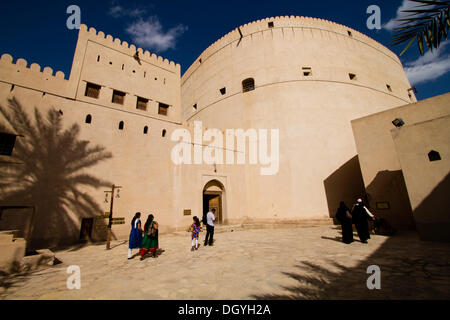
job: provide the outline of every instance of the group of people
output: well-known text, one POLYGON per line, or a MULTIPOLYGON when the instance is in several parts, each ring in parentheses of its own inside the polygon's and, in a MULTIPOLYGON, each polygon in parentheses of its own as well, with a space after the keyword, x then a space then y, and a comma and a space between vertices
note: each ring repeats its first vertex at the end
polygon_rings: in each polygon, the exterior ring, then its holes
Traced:
MULTIPOLYGON (((141 260, 144 260, 146 254, 150 253, 153 257, 157 258, 158 242, 158 223, 154 220, 154 216, 150 213, 143 229, 142 227, 140 218, 142 213, 137 212, 133 218, 131 224, 131 230, 129 240, 128 259, 132 259, 132 249, 140 249, 141 260)), ((215 209, 211 209, 202 219, 207 228, 206 236, 204 242, 204 246, 213 245, 214 226, 215 216, 215 209)), ((200 221, 198 217, 194 215, 193 219, 193 223, 190 227, 192 242, 192 246, 191 251, 198 250, 199 235, 201 227, 200 221)))
POLYGON ((158 243, 158 223, 154 219, 153 213, 149 215, 143 229, 140 218, 142 213, 137 212, 133 218, 131 224, 132 229, 131 230, 129 240, 128 259, 132 259, 132 249, 139 249, 141 260, 143 260, 148 253, 155 258, 157 257, 158 243))
POLYGON ((342 239, 344 243, 349 244, 353 242, 353 229, 352 225, 354 224, 361 242, 363 243, 367 243, 367 240, 370 239, 369 225, 368 221, 371 220, 373 221, 375 218, 370 212, 363 204, 362 199, 358 199, 356 203, 351 210, 347 207, 343 201, 341 201, 338 209, 336 215, 337 220, 341 223, 342 229, 342 239))

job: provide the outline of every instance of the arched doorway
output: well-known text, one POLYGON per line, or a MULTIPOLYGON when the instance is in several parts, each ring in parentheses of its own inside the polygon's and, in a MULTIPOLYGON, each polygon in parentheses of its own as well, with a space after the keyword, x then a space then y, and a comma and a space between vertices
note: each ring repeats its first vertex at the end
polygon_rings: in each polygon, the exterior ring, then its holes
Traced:
POLYGON ((204 186, 203 191, 203 215, 210 211, 214 208, 216 210, 215 215, 215 223, 219 224, 223 223, 224 219, 224 203, 225 189, 222 183, 217 180, 211 180, 204 186))

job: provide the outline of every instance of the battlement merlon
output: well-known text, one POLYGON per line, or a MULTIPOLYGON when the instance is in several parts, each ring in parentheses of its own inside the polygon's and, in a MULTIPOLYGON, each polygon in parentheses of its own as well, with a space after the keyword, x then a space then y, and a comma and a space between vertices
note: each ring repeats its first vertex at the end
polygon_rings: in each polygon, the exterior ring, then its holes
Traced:
MULTIPOLYGON (((200 54, 200 55, 185 72, 182 77, 182 83, 187 80, 190 76, 200 65, 199 58, 204 61, 217 52, 234 42, 238 42, 241 37, 238 29, 240 29, 244 37, 255 33, 264 32, 279 28, 295 28, 314 29, 328 31, 340 36, 344 39, 350 39, 359 41, 379 51, 388 56, 399 64, 402 63, 396 54, 386 47, 368 36, 352 28, 330 21, 318 18, 298 16, 290 16, 279 16, 266 18, 247 23, 232 30, 213 43, 200 54), (273 28, 268 27, 269 21, 274 23, 273 28), (352 33, 350 38, 348 32, 352 33)), ((274 34, 274 38, 278 35, 274 34)))
POLYGON ((121 52, 130 56, 134 56, 136 52, 139 52, 139 57, 142 61, 159 66, 160 67, 171 71, 175 73, 181 69, 180 65, 174 62, 157 55, 146 50, 145 51, 141 48, 137 48, 136 46, 125 41, 122 41, 118 38, 114 38, 109 34, 105 36, 105 33, 101 31, 97 32, 95 28, 92 27, 88 29, 89 28, 83 24, 80 26, 78 39, 77 48, 85 42, 89 40, 103 45, 107 47, 121 52))
POLYGON ((65 74, 61 71, 54 72, 52 68, 46 66, 42 71, 40 64, 34 63, 28 66, 28 62, 22 58, 18 58, 15 63, 13 57, 9 54, 5 53, 0 58, 0 81, 24 87, 35 90, 62 96, 68 96, 68 85, 69 81, 65 79, 65 74))

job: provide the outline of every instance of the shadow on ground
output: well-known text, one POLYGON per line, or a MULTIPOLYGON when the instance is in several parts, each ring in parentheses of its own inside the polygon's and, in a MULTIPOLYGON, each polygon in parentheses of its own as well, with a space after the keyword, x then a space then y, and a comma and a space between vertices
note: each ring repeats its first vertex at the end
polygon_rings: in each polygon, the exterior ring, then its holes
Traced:
MULTIPOLYGON (((273 294, 269 293, 252 295, 253 299, 270 300, 341 299, 345 300, 362 299, 440 299, 448 300, 450 292, 450 245, 445 243, 421 242, 418 238, 416 232, 404 232, 393 237, 387 238, 386 242, 374 253, 355 267, 348 267, 331 260, 311 261, 305 260, 295 266, 299 272, 282 272, 285 276, 295 280, 298 284, 284 288, 284 294, 273 294), (380 267, 381 273, 381 289, 368 290, 366 282, 373 273, 367 273, 367 268, 371 265, 376 265, 380 267)), ((348 246, 348 250, 354 250, 362 245, 356 238, 354 243, 348 246)), ((340 241, 339 236, 328 240, 340 241)))

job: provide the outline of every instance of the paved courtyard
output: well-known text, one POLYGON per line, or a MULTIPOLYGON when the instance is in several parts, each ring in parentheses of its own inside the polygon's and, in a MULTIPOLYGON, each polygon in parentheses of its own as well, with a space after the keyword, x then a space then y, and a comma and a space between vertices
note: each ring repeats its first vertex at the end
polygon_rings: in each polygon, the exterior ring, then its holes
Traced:
POLYGON ((190 233, 160 235, 160 246, 164 251, 156 258, 148 258, 141 262, 139 256, 127 261, 127 241, 113 241, 111 251, 105 251, 105 244, 71 248, 57 252, 56 256, 63 263, 42 270, 0 278, 0 299, 209 299, 448 299, 450 295, 450 244, 419 241, 416 232, 402 232, 392 237, 374 235, 367 245, 357 241, 348 246, 340 242, 340 229, 336 226, 304 226, 278 229, 255 229, 216 233, 214 247, 200 247, 199 251, 190 252, 190 233), (65 284, 69 275, 66 271, 69 265, 78 265, 81 270, 81 289, 69 290, 65 284), (369 275, 366 268, 371 265, 378 265, 381 270, 381 289, 368 290, 366 284, 369 275))

